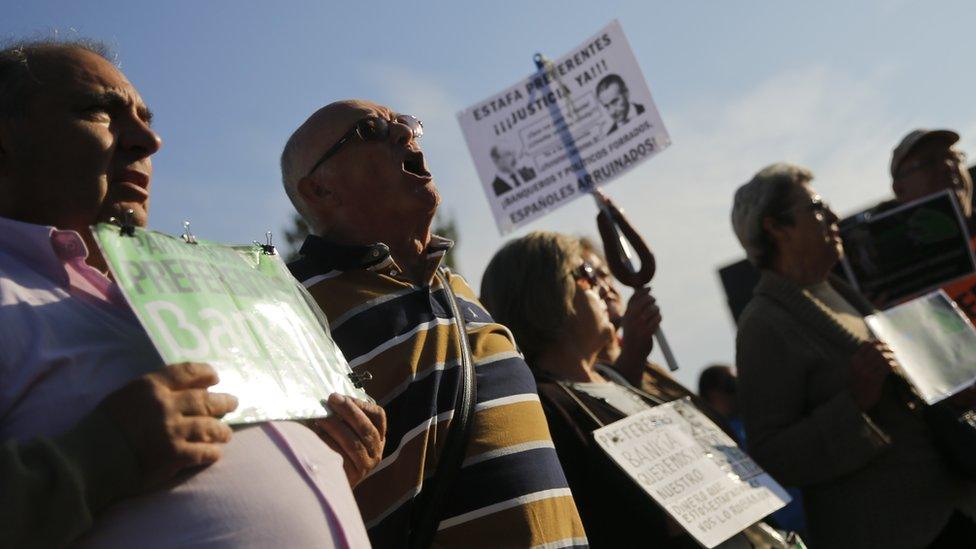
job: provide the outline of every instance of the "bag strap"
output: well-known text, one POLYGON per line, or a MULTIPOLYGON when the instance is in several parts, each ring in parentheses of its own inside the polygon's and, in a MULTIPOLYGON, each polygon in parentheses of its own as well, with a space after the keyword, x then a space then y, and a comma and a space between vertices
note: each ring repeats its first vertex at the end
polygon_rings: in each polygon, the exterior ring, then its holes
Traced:
POLYGON ((476 382, 472 354, 466 330, 466 325, 457 303, 457 299, 449 283, 447 272, 442 268, 436 275, 446 295, 457 334, 460 348, 459 378, 458 391, 454 413, 434 475, 424 483, 422 490, 415 500, 415 505, 409 543, 410 549, 426 549, 430 546, 439 526, 441 510, 450 490, 459 474, 470 436, 476 398, 476 382))

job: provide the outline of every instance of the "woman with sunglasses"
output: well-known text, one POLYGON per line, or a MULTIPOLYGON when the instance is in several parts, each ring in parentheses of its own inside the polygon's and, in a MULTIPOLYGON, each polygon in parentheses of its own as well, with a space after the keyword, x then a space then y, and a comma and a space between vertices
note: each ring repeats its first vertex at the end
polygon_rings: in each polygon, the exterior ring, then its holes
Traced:
POLYGON ((884 547, 889 548, 954 547, 973 546, 976 532, 973 521, 960 510, 973 504, 972 489, 947 467, 906 387, 894 373, 898 367, 889 349, 872 336, 863 318, 874 309, 850 287, 829 274, 844 254, 836 216, 809 184, 814 175, 803 167, 777 163, 762 170, 736 192, 731 216, 733 228, 751 263, 763 272, 752 300, 740 316, 737 343, 738 396, 751 455, 779 482, 802 489, 811 547, 842 548, 884 547))
MULTIPOLYGON (((592 267, 583 260, 579 239, 551 232, 535 232, 506 244, 491 260, 482 278, 481 299, 495 319, 510 328, 537 380, 538 390, 555 446, 576 502, 592 547, 698 547, 691 537, 684 533, 650 497, 612 462, 593 440, 592 430, 661 403, 661 399, 633 388, 621 378, 604 377, 598 369, 598 355, 616 336, 606 305, 599 292, 599 281, 592 267)), ((723 547, 752 547, 740 535, 723 547)))

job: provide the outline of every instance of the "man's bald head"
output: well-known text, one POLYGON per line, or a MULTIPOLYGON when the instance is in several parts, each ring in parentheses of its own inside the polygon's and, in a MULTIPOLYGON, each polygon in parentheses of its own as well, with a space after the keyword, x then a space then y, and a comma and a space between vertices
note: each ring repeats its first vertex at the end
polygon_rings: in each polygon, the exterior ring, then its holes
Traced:
MULTIPOLYGON (((307 175, 320 156, 346 132, 363 114, 363 106, 381 107, 368 101, 356 100, 342 100, 326 105, 315 112, 301 125, 295 130, 288 140, 283 150, 280 161, 283 184, 287 195, 298 211, 315 232, 319 224, 305 202, 297 192, 298 182, 307 175)), ((320 169, 329 170, 328 165, 320 169)))
POLYGON ((394 110, 367 100, 345 100, 332 103, 313 113, 289 138, 281 157, 282 180, 287 194, 296 208, 317 235, 337 231, 331 236, 348 240, 392 238, 395 223, 406 232, 415 232, 418 225, 428 225, 440 200, 413 131, 394 110), (373 123, 384 130, 365 140, 355 131, 358 123, 375 119, 373 123), (349 139, 323 163, 323 155, 345 137, 349 139))

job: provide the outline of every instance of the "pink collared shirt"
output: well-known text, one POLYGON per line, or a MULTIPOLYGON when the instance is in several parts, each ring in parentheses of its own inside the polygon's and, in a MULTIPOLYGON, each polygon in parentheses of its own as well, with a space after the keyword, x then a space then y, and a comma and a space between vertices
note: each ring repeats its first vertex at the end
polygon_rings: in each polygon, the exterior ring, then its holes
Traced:
MULTIPOLYGON (((135 378, 162 365, 160 357, 112 281, 84 262, 88 250, 78 233, 0 218, 0 435, 3 440, 59 435, 89 413, 105 396, 135 378)), ((238 429, 219 462, 162 490, 118 502, 102 513, 78 546, 89 547, 368 547, 369 541, 342 467, 342 459, 309 430, 292 422, 275 422, 238 429)))

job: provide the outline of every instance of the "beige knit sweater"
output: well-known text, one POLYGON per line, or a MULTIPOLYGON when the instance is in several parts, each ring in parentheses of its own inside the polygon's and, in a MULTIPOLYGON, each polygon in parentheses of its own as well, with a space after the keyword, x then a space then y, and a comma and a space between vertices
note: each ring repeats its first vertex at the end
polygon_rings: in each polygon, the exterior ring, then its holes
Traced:
MULTIPOLYGON (((863 340, 838 324, 833 312, 787 279, 766 271, 754 291, 754 298, 740 316, 736 360, 739 376, 739 397, 750 454, 780 483, 801 488, 804 495, 812 547, 827 548, 917 548, 926 546, 941 530, 954 509, 973 497, 971 488, 945 467, 918 412, 906 406, 902 385, 893 375, 886 381, 881 402, 867 414, 860 412, 847 388, 850 357, 863 340)), ((872 306, 839 280, 830 281, 834 288, 862 314, 869 314, 872 306)))

